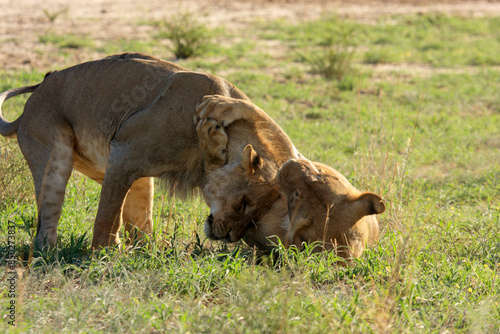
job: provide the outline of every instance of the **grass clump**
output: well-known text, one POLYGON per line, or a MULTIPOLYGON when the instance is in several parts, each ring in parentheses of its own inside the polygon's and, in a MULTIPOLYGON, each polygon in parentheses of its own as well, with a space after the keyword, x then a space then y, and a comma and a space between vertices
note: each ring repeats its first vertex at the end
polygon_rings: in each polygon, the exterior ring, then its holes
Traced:
POLYGON ((50 11, 49 9, 45 8, 44 7, 43 12, 46 17, 49 21, 51 23, 55 22, 56 20, 60 15, 67 14, 69 9, 68 7, 64 7, 64 8, 54 11, 50 11))
POLYGON ((317 47, 313 48, 311 52, 299 54, 301 59, 310 66, 312 73, 321 75, 328 80, 332 80, 336 81, 340 90, 352 90, 355 85, 355 79, 356 71, 353 65, 354 64, 357 42, 356 35, 360 33, 359 27, 344 22, 334 17, 323 21, 323 26, 326 30, 326 33, 317 31, 317 28, 306 24, 304 28, 306 32, 304 38, 307 40, 312 38, 317 47))
POLYGON ((305 56, 305 61, 311 65, 313 73, 320 74, 326 78, 336 80, 340 82, 347 74, 353 72, 352 63, 352 57, 353 51, 348 50, 345 46, 337 47, 333 46, 329 46, 317 53, 305 56))
POLYGON ((199 55, 207 49, 211 41, 211 37, 210 30, 204 25, 197 20, 195 14, 186 12, 163 22, 162 27, 164 30, 159 33, 159 37, 168 39, 172 42, 171 50, 177 58, 182 59, 190 58, 195 55, 199 55))

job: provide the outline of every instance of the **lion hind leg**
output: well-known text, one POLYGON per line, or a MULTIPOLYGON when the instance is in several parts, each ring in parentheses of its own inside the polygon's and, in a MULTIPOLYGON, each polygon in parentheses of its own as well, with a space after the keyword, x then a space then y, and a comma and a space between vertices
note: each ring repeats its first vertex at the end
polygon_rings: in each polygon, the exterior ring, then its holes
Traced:
MULTIPOLYGON (((65 139, 55 141, 55 146, 49 149, 39 144, 34 140, 29 143, 29 148, 30 154, 25 155, 31 170, 35 186, 38 211, 38 221, 36 238, 36 242, 40 247, 49 246, 55 246, 57 242, 57 227, 61 214, 67 183, 73 168, 73 149, 72 140, 65 139)), ((23 140, 22 144, 26 144, 23 140)))
POLYGON ((224 128, 216 121, 212 119, 206 119, 202 120, 200 119, 197 125, 196 129, 199 140, 199 144, 203 155, 204 167, 207 174, 223 166, 227 163, 227 149, 228 137, 224 128))
POLYGON ((152 215, 154 191, 154 183, 153 178, 145 177, 137 180, 133 183, 127 195, 123 210, 123 219, 125 223, 125 231, 131 241, 140 239, 147 235, 151 235, 153 230, 152 215))

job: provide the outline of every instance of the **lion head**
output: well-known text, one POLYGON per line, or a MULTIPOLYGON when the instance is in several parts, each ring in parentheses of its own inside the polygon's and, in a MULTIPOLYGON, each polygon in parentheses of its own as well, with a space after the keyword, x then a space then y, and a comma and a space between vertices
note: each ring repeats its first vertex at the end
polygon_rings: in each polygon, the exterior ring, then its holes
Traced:
POLYGON ((254 150, 251 145, 247 145, 243 151, 240 162, 228 164, 208 175, 203 190, 203 194, 205 201, 211 210, 210 214, 205 223, 205 233, 210 239, 231 242, 239 241, 244 236, 248 228, 257 222, 272 209, 275 202, 281 198, 282 194, 276 179, 278 168, 272 163, 264 161, 254 150))
POLYGON ((379 226, 375 215, 385 212, 385 205, 380 197, 373 193, 360 191, 353 187, 345 177, 335 169, 317 162, 313 162, 305 160, 289 160, 281 168, 278 175, 278 182, 287 200, 288 215, 289 219, 286 235, 281 239, 288 244, 302 248, 304 243, 320 242, 322 246, 317 249, 336 249, 338 254, 346 258, 359 257, 367 244, 377 241, 379 237, 379 226))
POLYGON ((205 200, 212 210, 205 224, 206 235, 211 239, 232 242, 242 239, 249 245, 265 250, 272 250, 279 238, 287 248, 293 245, 302 250, 305 243, 319 242, 322 247, 315 248, 316 252, 325 249, 335 249, 340 256, 352 258, 361 256, 365 246, 378 240, 379 236, 378 220, 375 215, 385 212, 385 205, 380 197, 374 193, 358 191, 343 175, 331 167, 304 159, 288 161, 280 168, 263 159, 249 145, 243 150, 242 161, 226 165, 208 176, 203 192, 205 200))

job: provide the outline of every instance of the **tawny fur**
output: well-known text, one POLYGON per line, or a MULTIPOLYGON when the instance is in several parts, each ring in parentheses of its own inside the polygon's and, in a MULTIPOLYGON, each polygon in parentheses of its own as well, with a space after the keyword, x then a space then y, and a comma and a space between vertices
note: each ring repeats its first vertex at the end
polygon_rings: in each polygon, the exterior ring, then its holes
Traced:
POLYGON ((205 225, 205 233, 212 239, 233 242, 239 240, 247 234, 248 228, 272 216, 277 212, 282 213, 274 203, 283 199, 283 195, 278 185, 276 176, 281 165, 290 159, 299 159, 303 156, 296 150, 286 133, 263 111, 249 101, 221 96, 207 96, 197 110, 196 120, 201 149, 211 158, 212 167, 208 166, 205 168, 212 171, 207 177, 203 190, 205 201, 211 209, 211 213, 205 225))
MULTIPOLYGON (((197 106, 205 95, 218 94, 248 101, 246 96, 230 83, 216 76, 189 71, 177 65, 152 57, 140 54, 121 54, 82 64, 60 71, 52 72, 37 86, 11 90, 0 95, 0 102, 19 94, 33 92, 26 104, 22 115, 12 123, 0 117, 0 135, 17 138, 20 148, 28 163, 34 179, 38 209, 38 226, 36 239, 39 245, 56 245, 57 229, 67 182, 73 167, 103 185, 94 228, 92 247, 108 246, 119 243, 118 232, 124 219, 130 232, 135 227, 147 235, 152 231, 153 177, 161 177, 169 183, 176 195, 183 196, 190 193, 197 187, 203 186, 206 178, 204 155, 201 150, 193 118, 197 106)), ((251 141, 244 140, 245 145, 251 141)))
MULTIPOLYGON (((307 160, 297 152, 284 132, 258 107, 249 102, 216 96, 204 98, 205 102, 197 110, 198 134, 203 151, 210 152, 213 173, 208 176, 204 190, 205 200, 211 208, 211 214, 205 225, 207 235, 213 239, 229 241, 245 240, 246 244, 270 251, 280 238, 286 248, 293 245, 300 249, 307 243, 320 242, 318 249, 335 249, 339 255, 345 258, 355 258, 360 256, 367 245, 373 244, 379 237, 379 227, 376 215, 385 211, 385 205, 377 194, 361 192, 354 188, 342 174, 329 166, 307 160), (226 135, 238 129, 250 129, 256 124, 260 125, 254 133, 258 139, 256 147, 249 145, 244 148, 241 158, 236 159, 240 146, 231 156, 237 161, 229 161, 227 153, 234 136, 226 135), (273 146, 269 143, 264 133, 272 138, 273 146), (240 124, 238 128, 231 124, 240 124)), ((245 140, 236 142, 241 145, 245 140)))
POLYGON ((127 221, 126 230, 132 233, 136 227, 140 233, 150 234, 152 230, 153 177, 161 177, 167 181, 176 195, 184 196, 197 187, 202 187, 205 199, 212 212, 206 224, 207 235, 212 238, 234 241, 244 238, 249 243, 269 247, 268 237, 276 235, 289 244, 296 242, 294 226, 296 219, 286 208, 288 192, 279 188, 277 175, 284 163, 291 159, 303 159, 286 134, 268 115, 249 101, 247 97, 230 83, 218 77, 189 71, 179 66, 143 54, 123 54, 79 65, 48 75, 40 85, 11 90, 0 94, 0 105, 6 99, 23 93, 34 92, 26 104, 24 112, 16 121, 9 123, 0 115, 0 135, 17 138, 34 178, 38 209, 37 242, 41 245, 55 245, 57 238, 57 228, 67 181, 74 167, 103 185, 97 215, 94 226, 93 248, 119 243, 118 232, 123 221, 127 221))

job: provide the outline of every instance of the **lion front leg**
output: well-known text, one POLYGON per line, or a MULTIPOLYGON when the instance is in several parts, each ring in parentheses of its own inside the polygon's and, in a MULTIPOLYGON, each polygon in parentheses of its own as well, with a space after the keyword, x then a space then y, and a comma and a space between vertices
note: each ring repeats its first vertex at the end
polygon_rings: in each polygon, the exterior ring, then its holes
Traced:
POLYGON ((100 199, 93 232, 92 249, 97 249, 120 244, 119 233, 120 228, 123 222, 122 215, 125 199, 132 185, 137 178, 131 173, 126 171, 123 165, 110 163, 107 168, 103 180, 100 199))
POLYGON ((227 163, 227 149, 228 137, 224 128, 216 121, 212 119, 199 119, 196 129, 198 135, 200 148, 203 155, 204 165, 205 171, 207 174, 223 166, 227 163))
POLYGON ((251 120, 266 119, 270 117, 258 107, 248 100, 237 99, 219 95, 208 95, 203 97, 203 101, 196 109, 195 124, 200 120, 212 119, 220 123, 224 127, 226 127, 238 120, 251 120))

